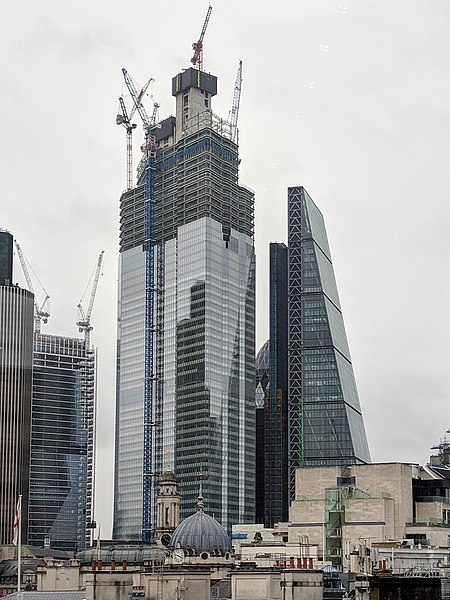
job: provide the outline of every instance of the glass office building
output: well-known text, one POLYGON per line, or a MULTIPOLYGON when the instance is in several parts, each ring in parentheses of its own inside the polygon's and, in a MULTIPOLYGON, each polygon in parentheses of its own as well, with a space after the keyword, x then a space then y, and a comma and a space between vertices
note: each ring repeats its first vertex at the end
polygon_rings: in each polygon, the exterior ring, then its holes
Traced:
POLYGON ((256 420, 256 490, 255 517, 256 523, 264 523, 266 514, 265 507, 265 467, 266 463, 265 450, 266 441, 265 418, 265 406, 267 406, 269 390, 268 388, 270 364, 270 340, 267 340, 260 349, 256 357, 256 385, 255 398, 256 420))
POLYGON ((34 297, 32 293, 12 284, 13 267, 12 263, 13 251, 13 236, 8 232, 0 230, 0 545, 11 544, 12 530, 18 497, 22 494, 22 541, 26 542, 28 526, 27 511, 28 501, 31 397, 34 297))
POLYGON ((323 216, 303 187, 290 187, 288 191, 289 298, 289 439, 290 485, 291 499, 295 491, 295 467, 302 466, 343 465, 370 462, 370 456, 341 309, 323 216))
POLYGON ((12 284, 13 264, 13 236, 8 231, 0 229, 0 286, 9 286, 12 284))
POLYGON ((42 548, 46 535, 50 538, 52 547, 63 550, 77 551, 90 545, 93 504, 93 479, 95 432, 95 355, 92 349, 86 349, 85 340, 44 334, 35 334, 33 365, 32 417, 31 440, 29 520, 28 543, 42 548))
MULTIPOLYGON (((255 262, 253 236, 254 202, 253 193, 238 183, 238 147, 229 124, 211 112, 211 101, 218 87, 215 76, 191 68, 176 76, 171 83, 176 102, 176 116, 164 120, 156 131, 157 151, 155 161, 153 223, 154 265, 157 298, 153 305, 155 329, 154 371, 157 382, 152 417, 151 473, 155 492, 160 473, 170 470, 176 473, 181 501, 181 518, 187 516, 195 504, 201 481, 208 510, 228 528, 237 521, 249 522, 254 519, 255 491, 255 428, 254 389, 255 365, 255 262)), ((122 195, 120 205, 120 244, 118 310, 118 340, 114 512, 114 539, 141 539, 143 526, 143 482, 146 319, 146 265, 145 238, 146 190, 143 174, 138 169, 138 185, 122 195)))
POLYGON ((289 497, 288 490, 288 362, 287 357, 288 341, 288 247, 281 243, 271 243, 269 247, 269 339, 258 352, 256 363, 257 384, 256 393, 257 419, 257 498, 256 503, 257 521, 264 523, 266 527, 272 527, 277 522, 286 522, 288 518, 289 497))

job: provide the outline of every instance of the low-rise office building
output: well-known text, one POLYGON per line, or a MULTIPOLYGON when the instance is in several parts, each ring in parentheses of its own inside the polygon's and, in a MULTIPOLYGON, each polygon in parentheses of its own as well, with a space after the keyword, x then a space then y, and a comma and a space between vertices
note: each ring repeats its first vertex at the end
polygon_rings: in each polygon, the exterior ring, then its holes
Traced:
POLYGON ((296 475, 296 498, 291 504, 288 531, 288 542, 296 542, 302 534, 310 544, 317 545, 322 559, 340 568, 345 567, 346 552, 355 545, 363 544, 369 547, 374 542, 384 542, 409 540, 413 545, 448 547, 450 532, 450 469, 444 466, 424 466, 402 463, 380 463, 342 467, 323 467, 298 469, 296 475))

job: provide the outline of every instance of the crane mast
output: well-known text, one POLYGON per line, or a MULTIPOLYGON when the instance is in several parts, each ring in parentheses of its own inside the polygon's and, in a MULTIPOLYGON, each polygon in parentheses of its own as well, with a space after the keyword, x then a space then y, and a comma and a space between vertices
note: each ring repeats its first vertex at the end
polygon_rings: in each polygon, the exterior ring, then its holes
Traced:
POLYGON ((82 364, 81 372, 82 376, 82 390, 84 421, 84 426, 87 432, 88 439, 87 458, 86 499, 87 497, 86 516, 86 542, 91 544, 92 531, 97 526, 93 519, 94 513, 95 479, 95 454, 96 420, 96 351, 91 347, 90 334, 93 328, 91 324, 91 318, 100 275, 104 252, 103 250, 99 255, 94 272, 92 287, 86 314, 82 306, 83 297, 77 306, 81 317, 76 323, 80 332, 84 332, 84 349, 85 359, 82 364))
POLYGON ((157 143, 154 131, 158 126, 156 122, 158 104, 154 103, 152 116, 149 117, 142 103, 143 93, 138 94, 133 82, 127 71, 123 67, 122 72, 128 89, 133 100, 135 109, 141 118, 145 134, 145 142, 141 148, 145 154, 146 163, 145 172, 145 328, 144 397, 143 401, 144 425, 142 480, 143 485, 142 508, 142 542, 147 543, 152 541, 156 522, 155 479, 161 470, 162 436, 160 425, 162 408, 162 389, 161 358, 159 350, 161 345, 162 327, 160 320, 162 298, 163 258, 163 244, 156 245, 153 237, 154 215, 154 180, 157 143), (155 256, 156 260, 156 287, 155 284, 155 256), (155 359, 155 349, 158 355, 155 359))
POLYGON ((17 240, 14 240, 19 259, 27 284, 29 290, 34 296, 34 329, 35 333, 41 333, 41 321, 47 323, 50 313, 46 310, 44 308, 47 304, 50 297, 41 283, 41 286, 46 295, 44 300, 40 308, 37 301, 32 282, 22 250, 17 240))
POLYGON ((231 107, 229 113, 228 119, 231 125, 232 137, 232 141, 237 144, 238 134, 238 126, 237 128, 239 111, 241 93, 242 79, 242 61, 240 59, 235 82, 233 98, 231 107))
MULTIPOLYGON (((144 88, 139 94, 137 91, 133 81, 126 69, 122 68, 123 77, 127 87, 133 100, 134 107, 131 114, 133 115, 135 111, 137 111, 143 123, 144 129, 147 130, 150 126, 154 124, 148 116, 146 111, 142 103, 142 98, 144 94, 144 88)), ((153 80, 151 77, 148 83, 149 83, 153 80)))
POLYGON ((79 328, 79 332, 84 332, 85 338, 85 348, 87 353, 90 349, 90 333, 93 328, 90 321, 97 289, 104 253, 104 250, 99 255, 95 271, 91 293, 87 310, 85 314, 81 303, 82 299, 76 307, 79 309, 81 318, 76 324, 79 328))
POLYGON ((133 176, 132 172, 133 170, 132 147, 132 132, 137 126, 131 123, 127 111, 123 97, 119 97, 119 102, 121 113, 116 116, 116 125, 123 125, 126 130, 126 158, 127 180, 127 190, 131 190, 133 183, 133 176))
POLYGON ((155 124, 156 127, 157 116, 158 114, 158 109, 160 108, 160 104, 156 102, 154 102, 153 106, 153 110, 151 119, 151 123, 155 124))
POLYGON ((194 54, 192 57, 190 62, 194 65, 195 68, 201 71, 203 70, 203 41, 209 21, 213 6, 209 5, 208 9, 200 36, 198 40, 192 44, 192 49, 194 50, 194 54))
MULTIPOLYGON (((142 99, 144 96, 150 84, 154 80, 151 76, 137 95, 137 100, 138 104, 142 104, 142 99)), ((136 105, 134 105, 131 111, 130 118, 132 118, 136 110, 136 105)))

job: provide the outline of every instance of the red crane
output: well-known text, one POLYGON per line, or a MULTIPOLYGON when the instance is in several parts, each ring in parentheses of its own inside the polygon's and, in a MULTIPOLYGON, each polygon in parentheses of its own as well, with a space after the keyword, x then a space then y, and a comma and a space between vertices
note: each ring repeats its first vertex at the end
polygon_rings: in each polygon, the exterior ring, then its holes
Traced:
POLYGON ((200 36, 197 42, 192 43, 192 47, 195 53, 191 59, 191 63, 195 66, 194 67, 201 71, 203 70, 203 41, 212 10, 212 6, 210 4, 209 6, 203 26, 200 36))

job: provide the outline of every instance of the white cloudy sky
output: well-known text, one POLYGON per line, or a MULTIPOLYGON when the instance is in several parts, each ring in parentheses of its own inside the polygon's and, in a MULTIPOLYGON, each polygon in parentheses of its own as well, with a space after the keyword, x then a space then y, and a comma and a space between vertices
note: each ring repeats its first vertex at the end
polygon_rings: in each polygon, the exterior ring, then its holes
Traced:
MULTIPOLYGON (((302 184, 324 212, 373 460, 427 461, 429 449, 449 428, 449 281, 450 45, 450 1, 442 0, 287 0, 276 3, 265 0, 216 0, 205 40, 205 68, 219 77, 219 92, 212 109, 225 117, 228 113, 239 58, 244 62, 244 76, 240 115, 241 181, 256 191, 256 242, 258 266, 258 348, 267 337, 267 261, 269 241, 286 241, 286 187, 302 184)), ((110 533, 112 498, 115 330, 118 222, 118 200, 125 183, 125 134, 115 123, 119 95, 124 91, 120 70, 124 65, 140 84, 154 76, 153 97, 161 103, 161 118, 172 114, 171 77, 190 64, 191 43, 198 37, 208 5, 204 0, 129 0, 3 0, 0 28, 1 193, 0 226, 12 231, 51 297, 52 316, 45 332, 76 336, 77 306, 101 250, 106 251, 93 317, 93 341, 100 347, 97 516, 105 536, 110 533)), ((15 280, 22 281, 18 264, 15 280)))

